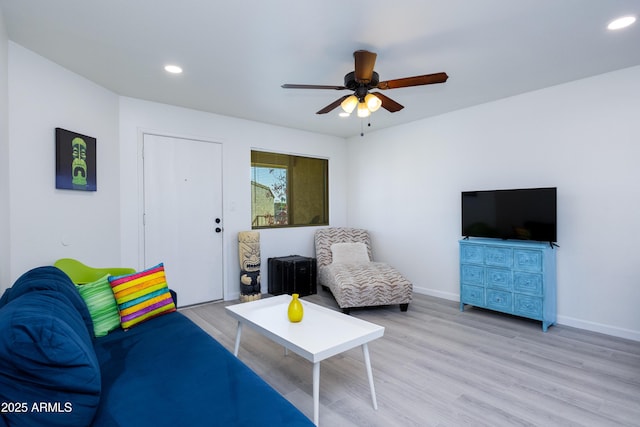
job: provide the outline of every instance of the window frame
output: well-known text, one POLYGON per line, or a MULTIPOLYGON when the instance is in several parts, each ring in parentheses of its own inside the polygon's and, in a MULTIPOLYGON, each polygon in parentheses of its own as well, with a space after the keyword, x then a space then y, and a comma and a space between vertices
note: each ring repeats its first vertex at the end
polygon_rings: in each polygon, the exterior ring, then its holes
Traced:
MULTIPOLYGON (((279 152, 268 150, 252 148, 251 151, 250 171, 251 194, 252 199, 251 204, 251 230, 317 226, 324 226, 329 225, 329 159, 323 157, 279 152), (254 182, 263 186, 264 184, 254 180, 253 167, 276 168, 286 169, 286 192, 287 224, 277 224, 255 225, 255 218, 254 209, 255 203, 255 192, 254 182), (323 163, 317 165, 321 168, 320 177, 321 183, 314 181, 315 185, 322 185, 321 195, 315 201, 321 201, 320 214, 312 218, 320 217, 317 222, 293 223, 297 209, 299 208, 298 203, 294 197, 294 190, 296 187, 296 182, 294 176, 296 176, 295 165, 297 159, 303 159, 303 161, 318 161, 323 163), (254 152, 256 157, 262 153, 263 157, 273 156, 274 159, 286 159, 286 161, 269 161, 264 158, 254 162, 254 152)), ((312 213, 318 212, 311 209, 312 213)))

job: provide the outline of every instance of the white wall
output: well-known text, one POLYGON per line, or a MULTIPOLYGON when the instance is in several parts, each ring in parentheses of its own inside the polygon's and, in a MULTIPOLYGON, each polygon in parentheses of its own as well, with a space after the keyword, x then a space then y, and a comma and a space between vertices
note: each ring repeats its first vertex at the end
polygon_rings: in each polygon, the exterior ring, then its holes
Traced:
POLYGON ((113 93, 77 75, 12 42, 9 42, 9 106, 10 196, 9 200, 10 218, 10 283, 3 283, 5 288, 28 269, 42 265, 51 265, 57 258, 68 257, 79 258, 91 265, 117 265, 120 261, 120 234, 118 115, 118 97, 113 93), (55 189, 55 127, 60 127, 97 138, 97 192, 92 192, 55 189))
MULTIPOLYGON (((252 148, 310 156, 328 158, 330 167, 330 220, 332 225, 346 225, 346 188, 343 184, 346 176, 346 143, 344 139, 320 135, 202 112, 124 97, 120 99, 121 183, 121 220, 122 226, 121 251, 124 264, 142 268, 142 225, 141 218, 142 198, 141 165, 141 131, 151 131, 172 136, 189 137, 222 143, 223 158, 223 189, 224 299, 239 298, 239 272, 237 232, 251 229, 250 164, 250 152, 252 148)), ((285 229, 261 230, 262 286, 263 293, 267 291, 267 258, 295 254, 314 256, 313 237, 316 227, 299 227, 285 229)))
MULTIPOLYGON (((8 146, 1 149, 10 154, 6 170, 11 179, 8 187, 7 219, 1 222, 11 234, 4 240, 7 254, 6 282, 0 276, 0 290, 10 286, 17 277, 30 268, 52 264, 57 258, 72 257, 94 266, 124 265, 142 269, 141 236, 140 130, 153 130, 161 134, 201 138, 223 143, 223 179, 225 299, 233 299, 239 296, 239 266, 237 256, 237 231, 250 229, 250 150, 254 148, 326 158, 330 158, 330 218, 333 225, 346 225, 346 188, 343 184, 346 174, 346 144, 344 139, 325 136, 128 98, 123 98, 75 74, 12 42, 8 42, 9 118, 8 146), (97 192, 55 190, 55 127, 61 127, 97 138, 97 192)), ((263 269, 263 289, 266 293, 266 261, 268 257, 296 254, 312 256, 314 226, 279 230, 261 230, 263 269)))
MULTIPOLYGON (((640 109, 640 66, 535 92, 350 139, 347 143, 341 139, 121 97, 7 40, 0 24, 0 94, 5 86, 3 73, 8 74, 8 107, 0 100, 0 123, 8 117, 8 145, 0 131, 0 166, 9 173, 0 174, 0 197, 5 209, 0 211, 0 238, 9 223, 10 235, 0 243, 0 253, 6 260, 0 264, 0 288, 6 287, 27 269, 67 256, 80 258, 93 265, 122 264, 140 268, 140 234, 139 137, 141 128, 179 136, 193 136, 222 142, 224 155, 225 299, 238 297, 237 232, 250 228, 249 151, 254 148, 330 158, 331 224, 361 226, 371 230, 376 258, 396 264, 415 284, 417 292, 458 300, 458 252, 461 190, 546 186, 557 186, 559 198, 558 307, 560 323, 640 340, 640 316, 634 305, 640 298, 640 290, 634 268, 638 258, 632 246, 640 233, 634 225, 640 215, 640 173, 636 165, 640 150, 635 127, 640 109), (62 127, 98 138, 98 192, 55 190, 54 127, 62 127), (4 59, 3 46, 8 46, 8 59, 4 59)), ((264 278, 267 257, 292 254, 313 255, 313 227, 261 231, 264 278)))
POLYGON ((637 124, 640 117, 640 66, 534 92, 349 139, 349 224, 371 229, 375 257, 395 264, 415 284, 416 291, 459 301, 458 241, 460 237, 460 192, 467 190, 556 186, 558 190, 558 323, 640 340, 640 284, 637 273, 640 208, 640 147, 637 124))
POLYGON ((10 286, 9 261, 10 246, 9 231, 9 138, 8 127, 9 123, 8 114, 8 38, 4 19, 2 9, 0 9, 0 290, 10 286))

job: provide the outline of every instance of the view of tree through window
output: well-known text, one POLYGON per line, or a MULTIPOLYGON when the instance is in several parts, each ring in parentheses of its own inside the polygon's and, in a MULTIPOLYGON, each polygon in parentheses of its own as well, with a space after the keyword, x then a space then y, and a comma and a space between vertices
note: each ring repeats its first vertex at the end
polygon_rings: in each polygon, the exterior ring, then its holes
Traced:
POLYGON ((252 151, 251 158, 252 228, 279 227, 310 225, 328 225, 328 160, 275 153, 252 151))
POLYGON ((254 166, 252 169, 252 205, 254 213, 253 226, 288 225, 287 204, 287 169, 273 166, 254 166))

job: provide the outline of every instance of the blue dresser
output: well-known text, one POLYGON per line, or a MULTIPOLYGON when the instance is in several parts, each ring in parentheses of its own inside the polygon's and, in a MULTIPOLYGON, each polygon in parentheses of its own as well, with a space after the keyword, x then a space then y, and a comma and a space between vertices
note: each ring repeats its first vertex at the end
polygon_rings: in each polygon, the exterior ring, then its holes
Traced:
POLYGON ((556 249, 548 243, 538 242, 472 238, 460 240, 460 310, 463 311, 466 304, 542 321, 542 329, 546 332, 549 326, 556 322, 556 249))

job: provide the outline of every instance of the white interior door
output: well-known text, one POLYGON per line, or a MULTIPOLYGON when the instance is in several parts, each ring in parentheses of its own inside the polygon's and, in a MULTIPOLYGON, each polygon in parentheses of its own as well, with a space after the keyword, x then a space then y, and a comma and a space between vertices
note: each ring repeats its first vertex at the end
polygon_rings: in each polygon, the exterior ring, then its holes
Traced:
POLYGON ((222 225, 222 175, 221 144, 203 141, 145 134, 143 140, 144 188, 144 261, 147 268, 164 261, 168 285, 177 292, 179 307, 223 298, 222 225))

